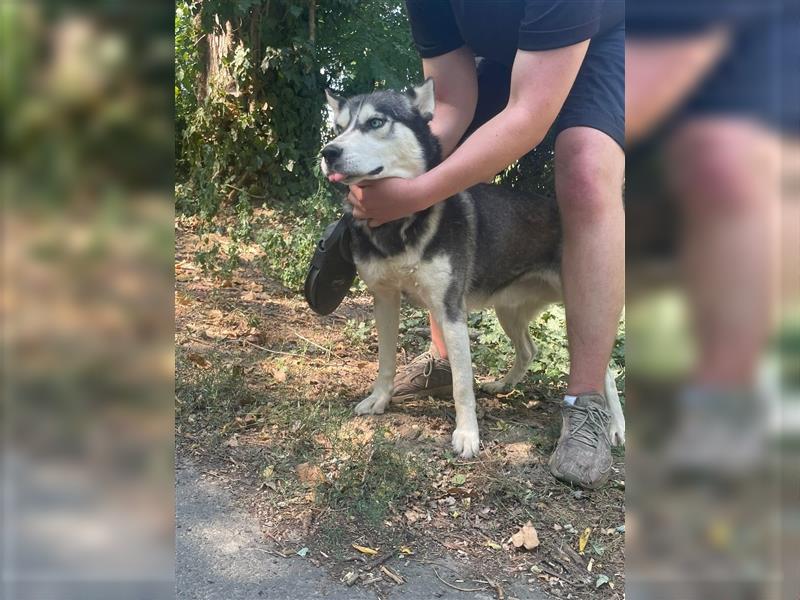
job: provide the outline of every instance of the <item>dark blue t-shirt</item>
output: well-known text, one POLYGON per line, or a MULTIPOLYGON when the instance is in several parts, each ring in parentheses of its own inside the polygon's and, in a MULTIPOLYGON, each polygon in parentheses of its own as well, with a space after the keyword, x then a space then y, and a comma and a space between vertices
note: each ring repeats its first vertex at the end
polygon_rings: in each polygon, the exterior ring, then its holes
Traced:
POLYGON ((633 36, 665 36, 670 37, 698 33, 719 25, 728 25, 737 30, 761 23, 768 19, 779 17, 783 14, 797 14, 798 0, 635 0, 628 5, 626 19, 626 29, 633 36))
POLYGON ((564 47, 584 41, 618 26, 625 18, 625 0, 406 0, 412 35, 421 58, 431 58, 454 50, 466 44, 475 54, 510 66, 518 49, 534 51, 564 47))

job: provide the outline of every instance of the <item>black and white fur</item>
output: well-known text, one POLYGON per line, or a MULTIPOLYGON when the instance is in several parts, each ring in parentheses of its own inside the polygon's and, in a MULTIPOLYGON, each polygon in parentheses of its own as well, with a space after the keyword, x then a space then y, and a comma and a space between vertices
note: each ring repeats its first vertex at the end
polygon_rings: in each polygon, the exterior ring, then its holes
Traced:
MULTIPOLYGON (((352 235, 352 248, 358 273, 374 296, 379 345, 379 373, 371 394, 354 408, 357 414, 382 414, 391 400, 396 369, 396 356, 401 296, 429 310, 442 328, 452 370, 456 420, 452 441, 455 451, 467 459, 479 453, 479 436, 467 323, 467 312, 493 306, 504 331, 509 335, 516 353, 513 367, 502 379, 482 386, 489 392, 503 391, 521 381, 538 350, 529 335, 529 323, 550 304, 561 300, 560 268, 561 232, 556 201, 542 196, 527 197, 499 185, 478 185, 412 216, 371 229, 365 221, 352 218, 352 205, 344 204, 352 235)), ((326 91, 338 136, 322 150, 322 170, 329 178, 349 184, 385 177, 414 178, 441 162, 441 147, 427 126, 434 112, 434 92, 432 79, 406 92, 380 91, 344 100, 326 91)), ((624 444, 625 424, 613 376, 609 368, 605 382, 605 394, 612 417, 608 432, 613 444, 624 444)))

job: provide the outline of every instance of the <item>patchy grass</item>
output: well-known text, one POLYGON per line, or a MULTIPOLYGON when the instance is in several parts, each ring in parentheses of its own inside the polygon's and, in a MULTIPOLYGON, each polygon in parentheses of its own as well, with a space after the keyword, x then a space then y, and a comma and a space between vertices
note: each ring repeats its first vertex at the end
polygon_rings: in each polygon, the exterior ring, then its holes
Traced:
MULTIPOLYGON (((624 584, 623 535, 618 528, 624 523, 624 468, 618 451, 612 484, 595 492, 575 490, 551 478, 546 464, 560 431, 559 403, 566 369, 562 310, 553 309, 531 328, 541 354, 523 383, 507 394, 477 396, 483 450, 478 458, 465 462, 454 457, 448 445, 455 421, 452 401, 428 398, 400 403, 378 417, 356 417, 351 407, 366 394, 377 370, 377 342, 369 297, 355 293, 331 316, 319 317, 310 312, 299 295, 287 288, 307 259, 295 254, 293 271, 275 281, 276 257, 266 258, 263 242, 230 237, 237 220, 210 228, 190 218, 179 218, 177 225, 176 298, 176 386, 178 451, 227 476, 243 501, 261 520, 266 535, 288 554, 308 546, 312 557, 329 557, 325 564, 339 576, 365 558, 353 549, 352 544, 378 549, 381 556, 402 546, 414 553, 407 559, 432 560, 447 555, 471 570, 499 579, 520 578, 558 598, 621 598, 624 584), (508 541, 511 535, 529 519, 536 527, 542 545, 533 552, 517 552, 508 541), (583 555, 578 553, 578 538, 587 527, 593 530, 583 555), (603 574, 613 583, 595 590, 594 581, 603 574), (219 266, 203 252, 216 245, 219 266), (271 261, 270 276, 264 276, 264 260, 271 261)), ((512 350, 493 315, 485 313, 469 317, 477 379, 495 378, 509 366, 512 350)), ((403 308, 398 361, 405 363, 428 345, 427 316, 419 310, 403 308)), ((252 223, 271 220, 271 213, 255 211, 252 223)), ((373 585, 393 585, 381 578, 373 585)), ((284 231, 277 225, 272 237, 284 231)))
POLYGON ((363 524, 371 528, 379 527, 389 514, 404 506, 408 497, 414 490, 424 466, 417 463, 410 453, 404 454, 397 451, 388 436, 386 430, 382 428, 373 433, 371 441, 360 447, 353 445, 348 453, 349 460, 344 461, 336 476, 327 484, 323 484, 319 500, 322 505, 343 511, 363 524))

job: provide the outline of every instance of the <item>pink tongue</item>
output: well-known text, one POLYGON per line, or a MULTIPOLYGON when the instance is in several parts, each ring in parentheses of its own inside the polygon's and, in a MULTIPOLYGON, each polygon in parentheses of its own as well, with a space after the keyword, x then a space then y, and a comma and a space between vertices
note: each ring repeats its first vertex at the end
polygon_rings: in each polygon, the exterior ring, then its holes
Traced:
POLYGON ((337 182, 341 181, 345 179, 345 175, 341 173, 330 173, 328 176, 328 180, 332 182, 337 182))

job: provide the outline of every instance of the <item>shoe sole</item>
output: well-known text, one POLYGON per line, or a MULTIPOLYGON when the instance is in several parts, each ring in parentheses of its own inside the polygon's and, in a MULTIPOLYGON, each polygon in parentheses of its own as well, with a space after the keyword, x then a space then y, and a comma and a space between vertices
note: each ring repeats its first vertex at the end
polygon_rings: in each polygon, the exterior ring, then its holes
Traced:
POLYGON ((552 466, 549 466, 550 473, 558 480, 569 484, 576 485, 582 488, 587 489, 594 490, 602 487, 610 480, 611 470, 597 481, 592 483, 588 483, 576 480, 557 472, 552 466))

